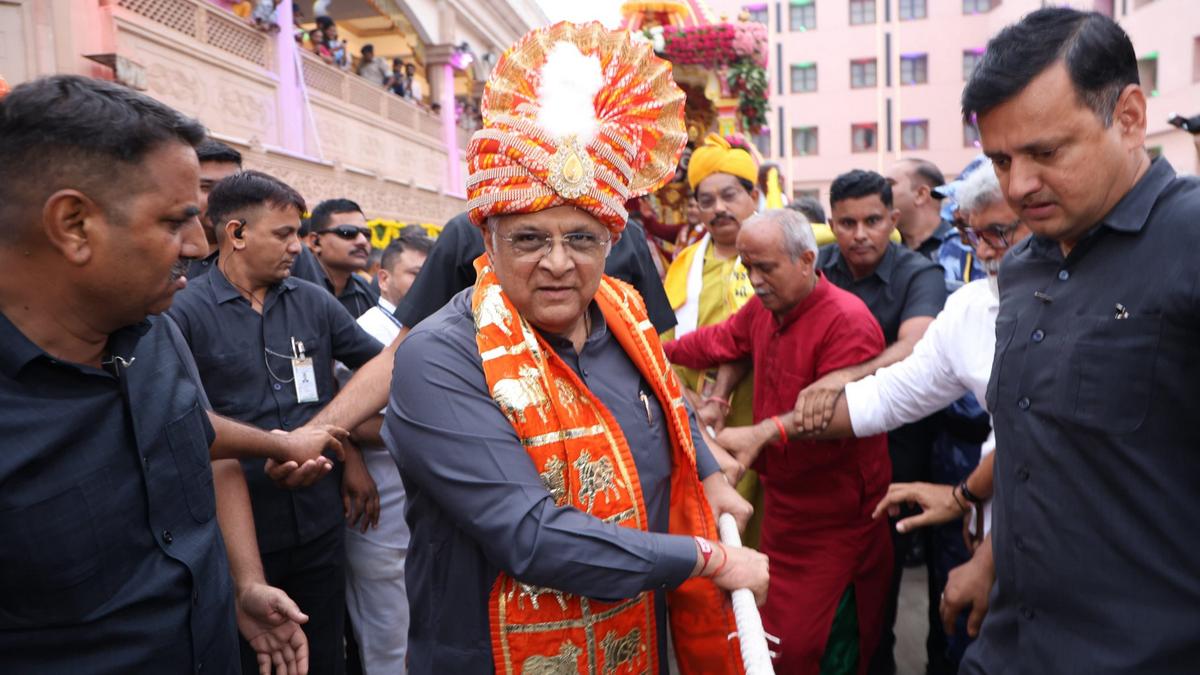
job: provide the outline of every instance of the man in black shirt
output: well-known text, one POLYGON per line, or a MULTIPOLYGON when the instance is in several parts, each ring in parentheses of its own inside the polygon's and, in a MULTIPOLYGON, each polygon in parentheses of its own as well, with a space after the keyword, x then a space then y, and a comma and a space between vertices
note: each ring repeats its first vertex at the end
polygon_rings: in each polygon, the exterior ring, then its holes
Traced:
MULTIPOLYGON (((214 227, 207 215, 207 196, 219 181, 242 170, 242 154, 235 149, 210 137, 204 140, 196 149, 200 166, 200 219, 209 244, 208 254, 189 261, 186 277, 190 280, 207 273, 217 262, 224 231, 214 227)), ((320 284, 324 283, 325 276, 315 256, 306 247, 294 260, 291 272, 292 277, 320 284)))
POLYGON ((237 625, 258 651, 258 661, 306 668, 304 636, 296 623, 306 620, 287 596, 264 583, 247 507, 245 483, 235 462, 209 458, 267 449, 279 438, 211 415, 192 360, 173 322, 161 316, 182 286, 187 259, 204 255, 207 246, 198 220, 196 144, 203 138, 203 127, 162 104, 118 85, 74 76, 56 76, 23 84, 0 103, 0 276, 0 435, 7 439, 0 463, 0 669, 6 672, 229 672, 238 670, 237 625))
POLYGON ((371 233, 362 210, 355 202, 345 199, 331 199, 322 202, 313 209, 310 220, 309 244, 319 263, 323 274, 322 283, 354 318, 358 318, 378 302, 378 293, 371 288, 371 283, 357 274, 366 270, 369 263, 371 233))
MULTIPOLYGON (((342 306, 321 287, 289 276, 290 266, 302 247, 297 233, 305 202, 292 188, 265 174, 247 170, 221 181, 209 196, 210 219, 225 231, 218 266, 180 294, 170 311, 196 359, 200 377, 216 411, 265 430, 293 430, 302 426, 334 395, 333 359, 355 368, 377 354, 382 346, 360 328, 342 306)), ((343 502, 338 483, 352 486, 369 478, 358 451, 348 447, 344 467, 340 462, 331 476, 305 489, 281 490, 264 471, 262 460, 243 460, 266 578, 289 592, 311 619, 304 629, 310 641, 313 672, 340 673, 344 667, 342 636, 344 609, 343 502)), ((252 654, 243 646, 243 668, 253 668, 252 654)))
POLYGON ((1194 620, 1200 601, 1200 505, 1199 358, 1200 274, 1194 260, 1200 245, 1200 182, 1180 177, 1164 159, 1151 160, 1146 150, 1147 94, 1140 86, 1137 56, 1127 34, 1108 17, 1064 8, 1046 8, 1030 14, 993 37, 962 96, 964 117, 978 119, 982 146, 1013 209, 1034 234, 1012 248, 1000 268, 996 352, 987 396, 997 438, 993 530, 996 582, 979 638, 965 656, 963 673, 1194 673, 1200 661, 1200 636, 1194 620))
MULTIPOLYGON (((946 297, 942 269, 928 259, 889 239, 899 213, 894 209, 891 185, 877 172, 855 170, 838 176, 831 186, 831 227, 838 241, 821 249, 817 265, 829 281, 861 298, 883 329, 887 349, 879 356, 863 364, 831 373, 801 392, 795 409, 807 415, 832 413, 831 407, 846 385, 907 357, 942 307, 946 297)), ((894 483, 926 479, 936 428, 930 418, 895 429, 887 435, 894 483)), ((894 623, 904 562, 914 536, 928 537, 928 531, 900 535, 893 529, 894 562, 892 587, 886 612, 884 630, 871 667, 872 674, 893 672, 894 623)))

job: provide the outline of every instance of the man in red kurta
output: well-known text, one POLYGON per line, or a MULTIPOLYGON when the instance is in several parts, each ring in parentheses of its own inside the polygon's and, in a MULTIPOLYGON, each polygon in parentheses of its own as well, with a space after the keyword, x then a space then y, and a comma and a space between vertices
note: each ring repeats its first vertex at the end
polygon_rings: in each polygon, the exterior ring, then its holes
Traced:
POLYGON ((832 284, 814 270, 817 250, 810 225, 795 211, 777 210, 747 220, 737 240, 738 251, 755 290, 755 297, 725 322, 702 328, 664 346, 672 363, 701 370, 750 357, 754 366, 753 427, 728 429, 724 436, 733 440, 770 433, 772 442, 756 457, 743 456, 764 479, 765 497, 762 549, 771 559, 772 577, 763 616, 767 631, 781 638, 775 668, 782 673, 863 673, 878 640, 892 556, 886 521, 871 519, 872 508, 885 494, 891 472, 885 435, 836 441, 778 440, 795 428, 790 418, 797 394, 805 387, 827 373, 875 358, 884 348, 882 330, 862 301, 832 284))

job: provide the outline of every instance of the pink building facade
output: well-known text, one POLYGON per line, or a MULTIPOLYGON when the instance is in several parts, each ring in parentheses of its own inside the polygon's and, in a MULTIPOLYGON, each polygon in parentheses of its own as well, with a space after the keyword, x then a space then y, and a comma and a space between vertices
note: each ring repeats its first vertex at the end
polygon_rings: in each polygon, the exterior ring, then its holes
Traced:
MULTIPOLYGON (((770 43, 770 129, 754 140, 765 156, 781 165, 793 196, 812 195, 827 203, 829 184, 836 175, 854 168, 882 170, 901 157, 921 157, 936 163, 950 179, 977 153, 975 129, 961 121, 959 102, 962 87, 989 37, 1025 14, 1048 3, 1039 0, 711 0, 715 12, 732 17, 744 11, 768 26, 770 43)), ((1180 173, 1197 174, 1200 164, 1191 136, 1167 124, 1169 114, 1200 115, 1200 0, 1074 0, 1055 3, 1109 14, 1129 32, 1141 64, 1143 85, 1150 93, 1148 146, 1152 152, 1166 156, 1180 173)))

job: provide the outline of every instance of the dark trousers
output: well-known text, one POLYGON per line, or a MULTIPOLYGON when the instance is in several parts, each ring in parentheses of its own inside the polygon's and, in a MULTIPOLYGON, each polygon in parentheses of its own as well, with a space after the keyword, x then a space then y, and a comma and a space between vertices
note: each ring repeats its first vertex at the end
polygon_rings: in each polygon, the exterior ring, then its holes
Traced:
MULTIPOLYGON (((895 671, 894 649, 895 643, 894 625, 896 620, 900 588, 906 555, 911 551, 917 538, 928 544, 927 534, 923 529, 900 535, 895 528, 896 519, 889 519, 889 527, 893 544, 893 575, 884 615, 884 621, 878 646, 871 660, 868 672, 872 675, 892 675, 895 671)), ((899 428, 888 434, 889 451, 893 469, 892 482, 909 482, 928 480, 931 451, 936 434, 936 425, 932 419, 926 419, 899 428)), ((930 623, 930 638, 926 646, 936 654, 942 651, 935 642, 939 639, 944 646, 944 637, 939 620, 930 623)), ((930 618, 937 615, 938 599, 931 597, 930 618)), ((912 514, 904 512, 901 518, 912 514)))
MULTIPOLYGON (((262 561, 267 583, 285 591, 309 618, 303 629, 308 640, 310 660, 309 672, 314 675, 343 675, 345 671, 345 655, 343 637, 345 613, 344 527, 339 525, 314 540, 288 549, 262 554, 262 561)), ((242 673, 258 673, 258 667, 253 649, 242 639, 242 673)))

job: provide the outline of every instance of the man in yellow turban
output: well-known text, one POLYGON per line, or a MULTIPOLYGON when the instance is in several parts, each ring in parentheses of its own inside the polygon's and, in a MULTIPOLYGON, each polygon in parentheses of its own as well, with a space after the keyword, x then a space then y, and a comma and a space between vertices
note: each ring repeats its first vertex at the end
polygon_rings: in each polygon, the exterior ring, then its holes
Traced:
MULTIPOLYGON (((676 313, 677 325, 673 332, 663 336, 669 339, 681 337, 701 327, 721 323, 753 297, 753 288, 737 254, 736 241, 742 223, 756 212, 760 195, 756 185, 758 167, 751 153, 716 134, 710 134, 692 156, 688 169, 688 179, 707 233, 700 241, 682 250, 669 267, 665 281, 668 297, 676 313)), ((676 369, 688 390, 695 393, 694 398, 700 420, 717 432, 726 425, 739 426, 752 423, 753 377, 744 377, 727 397, 712 395, 719 376, 722 390, 727 391, 725 378, 742 375, 743 369, 727 368, 706 373, 680 367, 676 369)), ((752 502, 757 500, 756 511, 761 512, 761 497, 756 478, 751 471, 738 485, 739 491, 752 502)), ((757 513, 745 536, 748 545, 757 542, 760 517, 757 513)))
POLYGON ((412 624, 407 665, 412 673, 666 672, 673 660, 681 673, 736 673, 742 670, 725 590, 746 586, 764 595, 768 580, 766 558, 750 549, 724 549, 716 541, 715 512, 733 511, 745 523, 751 508, 729 487, 702 439, 640 296, 630 286, 602 275, 605 257, 625 226, 627 200, 655 189, 671 176, 684 142, 683 93, 674 85, 669 64, 655 57, 649 46, 594 23, 583 26, 562 23, 531 32, 502 56, 487 84, 482 103, 484 125, 467 147, 470 220, 483 229, 486 253, 476 260, 477 282, 413 329, 399 348, 383 436, 406 484, 411 541, 407 567, 412 624))

